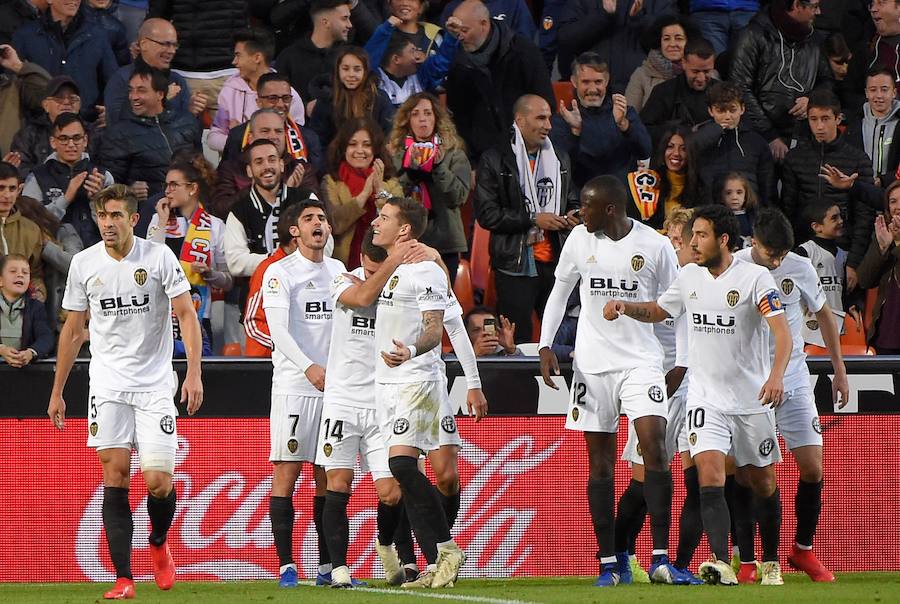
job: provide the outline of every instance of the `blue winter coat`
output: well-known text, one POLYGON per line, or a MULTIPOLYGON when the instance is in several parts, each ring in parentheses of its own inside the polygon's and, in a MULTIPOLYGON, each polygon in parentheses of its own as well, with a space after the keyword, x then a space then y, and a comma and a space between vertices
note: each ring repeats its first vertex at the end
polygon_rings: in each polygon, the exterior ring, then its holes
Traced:
POLYGON ((651 155, 651 137, 633 107, 628 107, 626 113, 630 128, 624 133, 620 131, 614 121, 611 95, 607 95, 602 105, 597 108, 585 108, 579 104, 582 121, 582 130, 579 138, 573 135, 569 126, 559 113, 552 116, 552 128, 550 136, 555 148, 563 150, 569 155, 572 167, 574 185, 579 189, 591 178, 600 174, 614 175, 624 183, 627 173, 635 170, 638 161, 651 155))
POLYGON ((36 63, 48 71, 51 76, 66 75, 74 79, 78 86, 81 98, 82 114, 95 115, 94 106, 102 103, 102 90, 119 67, 108 40, 105 30, 83 12, 79 12, 68 27, 73 33, 64 37, 69 40, 66 44, 59 26, 51 20, 49 9, 39 20, 23 24, 13 35, 13 44, 22 60, 36 63))

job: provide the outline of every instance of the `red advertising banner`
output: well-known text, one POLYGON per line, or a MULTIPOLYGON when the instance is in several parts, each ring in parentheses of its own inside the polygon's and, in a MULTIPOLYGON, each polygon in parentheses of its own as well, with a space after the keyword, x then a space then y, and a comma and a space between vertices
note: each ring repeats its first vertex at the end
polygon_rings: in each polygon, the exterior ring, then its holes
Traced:
MULTIPOLYGON (((477 426, 467 418, 460 418, 459 429, 465 443, 460 455, 462 504, 454 534, 470 556, 462 576, 497 576, 588 575, 596 573, 595 542, 586 503, 586 456, 580 434, 563 430, 563 416, 489 418, 477 426)), ((114 580, 101 523, 102 473, 94 452, 85 446, 87 429, 85 420, 70 420, 64 433, 56 432, 46 420, 0 420, 0 499, 0 582, 45 581, 50 567, 55 581, 114 580)), ((179 507, 168 539, 183 579, 230 580, 276 578, 277 564, 267 511, 270 482, 268 423, 267 419, 196 419, 179 421, 180 447, 175 476, 179 507)), ((900 498, 900 416, 832 416, 824 419, 826 479, 822 520, 816 540, 817 556, 834 571, 900 570, 900 551, 888 545, 900 542, 896 503, 900 498)), ((374 549, 376 498, 369 476, 359 477, 350 505, 351 545, 348 557, 355 577, 382 574, 374 549)), ((305 470, 296 494, 295 553, 303 575, 313 576, 318 561, 311 511, 312 484, 305 470)), ((139 473, 133 475, 131 495, 135 521, 133 567, 137 579, 150 578, 146 492, 139 473)), ((784 506, 783 562, 792 540, 794 528, 793 500, 798 476, 789 455, 778 468, 784 506)), ((673 467, 675 480, 674 523, 685 494, 677 461, 673 467)), ((650 550, 649 535, 641 534, 637 554, 646 563, 650 550)), ((619 494, 631 475, 623 462, 616 468, 619 494)), ((704 542, 694 559, 695 566, 709 555, 704 542)), ((677 526, 673 524, 672 547, 677 540, 677 526)))

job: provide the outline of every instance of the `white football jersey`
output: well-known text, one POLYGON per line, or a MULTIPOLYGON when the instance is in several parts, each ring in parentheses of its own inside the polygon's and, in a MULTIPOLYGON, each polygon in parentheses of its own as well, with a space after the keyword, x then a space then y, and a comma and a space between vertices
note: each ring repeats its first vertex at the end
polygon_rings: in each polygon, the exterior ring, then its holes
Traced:
POLYGON ((76 254, 71 261, 62 307, 71 311, 91 311, 89 324, 91 357, 89 374, 91 387, 128 392, 172 391, 175 387, 172 367, 173 339, 171 299, 191 289, 177 258, 169 248, 135 236, 132 250, 119 262, 110 257, 102 241, 76 254))
MULTIPOLYGON (((289 333, 301 350, 313 363, 326 367, 328 358, 332 327, 333 305, 330 293, 330 285, 335 276, 345 272, 345 266, 339 261, 326 256, 322 262, 311 262, 298 251, 272 264, 267 268, 263 278, 262 295, 264 309, 279 308, 288 310, 289 333)), ((321 396, 321 392, 310 383, 304 372, 276 348, 272 354, 273 372, 272 393, 284 395, 321 396)))
POLYGON ((651 324, 630 320, 607 321, 603 316, 603 308, 609 300, 640 302, 655 299, 668 288, 678 273, 678 265, 675 253, 669 240, 651 228, 632 220, 632 230, 617 242, 600 233, 589 233, 582 224, 574 228, 564 244, 555 273, 557 279, 571 283, 580 279, 581 312, 579 317, 575 348, 575 357, 581 372, 595 374, 629 369, 647 365, 663 366, 663 350, 651 324))
MULTIPOLYGON (((331 344, 326 371, 325 394, 325 402, 363 408, 375 409, 374 376, 374 367, 376 360, 375 342, 376 304, 360 309, 353 309, 342 304, 338 301, 342 293, 353 285, 353 281, 341 273, 332 280, 330 293, 334 311, 332 326, 331 344)), ((365 280, 365 271, 361 266, 349 273, 360 279, 365 280)))
POLYGON ((658 300, 658 305, 671 316, 676 318, 686 313, 689 324, 689 366, 691 374, 688 392, 689 404, 705 404, 727 413, 745 414, 770 412, 770 407, 762 405, 758 398, 759 391, 768 378, 771 363, 765 317, 775 316, 784 312, 772 277, 766 269, 755 264, 733 259, 731 265, 715 279, 706 268, 691 263, 683 267, 672 285, 658 300))
MULTIPOLYGON (((789 325, 793 346, 790 360, 784 376, 784 386, 787 391, 809 383, 809 375, 802 333, 804 314, 807 309, 814 313, 820 311, 826 302, 825 296, 816 273, 808 259, 789 251, 778 268, 769 271, 779 291, 779 296, 789 325)), ((753 263, 751 248, 737 251, 734 256, 744 261, 753 263)), ((770 351, 774 361, 775 344, 774 337, 770 337, 770 351)))
POLYGON ((376 340, 376 364, 375 378, 378 383, 412 383, 439 380, 438 364, 441 350, 440 344, 394 368, 389 367, 380 356, 380 352, 389 352, 394 349, 393 339, 412 346, 422 332, 422 313, 435 310, 446 311, 448 303, 448 284, 446 274, 435 262, 402 265, 391 275, 378 300, 375 336, 376 340))
POLYGON ((663 354, 663 371, 668 372, 675 366, 677 353, 676 345, 677 335, 676 319, 668 318, 664 322, 652 324, 653 328, 654 334, 662 346, 663 354))
MULTIPOLYGON (((804 249, 816 272, 827 302, 833 314, 838 333, 843 333, 845 313, 843 303, 843 289, 847 252, 839 247, 836 255, 813 240, 809 240, 799 246, 804 249)), ((805 318, 802 332, 804 341, 822 347, 826 346, 817 319, 813 312, 807 311, 805 318)))

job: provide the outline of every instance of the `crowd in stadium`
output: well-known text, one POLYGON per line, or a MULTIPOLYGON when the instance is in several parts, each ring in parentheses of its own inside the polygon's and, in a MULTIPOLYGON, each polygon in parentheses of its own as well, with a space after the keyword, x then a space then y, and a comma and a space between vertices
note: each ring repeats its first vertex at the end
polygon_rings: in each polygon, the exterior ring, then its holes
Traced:
MULTIPOLYGON (((900 191, 896 187, 900 143, 896 143, 900 5, 889 0, 829 2, 732 0, 556 1, 425 2, 418 0, 219 0, 215 1, 5 0, 0 5, 0 155, 0 253, 25 256, 31 279, 13 286, 14 276, 3 275, 3 359, 15 367, 51 355, 62 317, 61 297, 71 256, 101 240, 88 198, 110 183, 127 184, 142 202, 136 234, 167 244, 188 265, 209 354, 268 356, 271 346, 264 315, 254 302, 265 267, 293 249, 290 237, 278 237, 277 214, 293 200, 317 196, 328 204, 333 230, 333 256, 354 268, 365 231, 386 198, 409 195, 427 207, 430 221, 422 241, 438 250, 454 281, 478 355, 523 353, 516 345, 535 341, 562 241, 576 223, 580 187, 593 176, 610 173, 629 185, 629 215, 669 235, 676 248, 683 244, 675 211, 710 203, 723 203, 737 215, 748 243, 755 210, 770 205, 781 209, 794 225, 796 240, 836 258, 837 304, 831 301, 849 348, 887 353, 900 349, 900 289, 892 278, 900 232, 900 191), (545 174, 525 180, 526 161, 539 155, 545 174), (203 221, 213 226, 199 241, 191 225, 203 221)), ((570 353, 575 329, 565 328, 556 343, 570 353)), ((578 316, 578 296, 570 300, 569 319, 578 316)), ((823 345, 811 328, 807 343, 823 345)))

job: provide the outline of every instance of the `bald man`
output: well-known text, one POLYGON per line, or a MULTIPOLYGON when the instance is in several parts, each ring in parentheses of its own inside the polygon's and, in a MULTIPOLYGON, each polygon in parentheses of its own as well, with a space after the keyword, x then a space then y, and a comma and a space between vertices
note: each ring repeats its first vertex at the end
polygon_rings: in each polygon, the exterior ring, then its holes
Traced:
POLYGON ((516 325, 515 343, 533 342, 538 335, 532 333, 532 311, 541 315, 554 281, 553 274, 564 237, 577 223, 578 192, 571 187, 569 158, 565 153, 556 151, 549 138, 551 110, 548 102, 538 95, 524 95, 514 103, 513 137, 490 148, 481 156, 474 199, 475 214, 480 225, 491 232, 490 253, 498 297, 497 311, 516 325))
POLYGON ((169 94, 167 95, 166 108, 174 111, 189 112, 197 116, 205 107, 207 100, 200 95, 192 96, 187 82, 181 75, 171 71, 171 64, 178 47, 178 37, 175 29, 170 22, 163 19, 153 18, 145 21, 140 27, 137 40, 138 56, 133 64, 121 67, 113 76, 107 85, 104 94, 107 125, 114 124, 130 111, 128 100, 128 82, 135 66, 141 62, 166 74, 169 82, 169 94))
POLYGON ((453 12, 454 20, 448 22, 447 28, 459 38, 462 49, 457 55, 446 80, 447 101, 459 131, 466 143, 473 160, 477 160, 483 152, 507 138, 510 124, 513 120, 512 108, 518 98, 526 94, 537 94, 553 104, 554 97, 549 75, 540 52, 533 42, 508 28, 505 24, 491 19, 489 9, 481 0, 465 0, 453 12))

